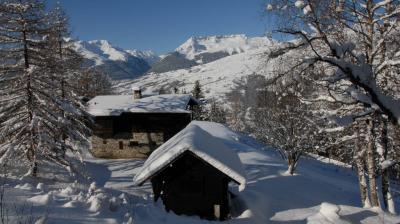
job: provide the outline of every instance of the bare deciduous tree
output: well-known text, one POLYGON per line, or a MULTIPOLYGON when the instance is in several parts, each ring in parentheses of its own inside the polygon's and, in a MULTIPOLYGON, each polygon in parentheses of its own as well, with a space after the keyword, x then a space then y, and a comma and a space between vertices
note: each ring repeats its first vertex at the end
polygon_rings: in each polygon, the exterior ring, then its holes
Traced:
POLYGON ((112 85, 111 80, 108 75, 103 72, 102 71, 95 68, 88 68, 83 70, 81 76, 80 76, 76 79, 77 93, 79 96, 88 98, 89 99, 99 95, 107 95, 112 94, 112 85))
MULTIPOLYGON (((379 206, 376 177, 380 174, 386 176, 384 162, 385 153, 381 153, 376 150, 384 144, 377 144, 376 140, 381 138, 384 132, 376 131, 376 127, 381 125, 376 117, 386 117, 398 128, 400 123, 400 103, 399 82, 400 78, 397 74, 400 63, 400 35, 400 2, 389 0, 342 0, 338 1, 294 0, 269 0, 267 4, 267 15, 280 21, 277 30, 282 33, 294 36, 297 40, 290 43, 280 49, 280 55, 293 51, 301 51, 302 56, 296 58, 286 71, 290 71, 294 68, 303 69, 311 67, 325 70, 313 84, 325 87, 323 98, 320 97, 316 100, 331 101, 341 104, 335 111, 337 117, 350 117, 348 123, 361 119, 360 125, 357 125, 360 130, 365 130, 363 137, 367 142, 365 149, 359 149, 355 160, 359 171, 360 186, 365 189, 364 161, 368 172, 369 193, 361 189, 363 202, 368 199, 362 195, 371 195, 370 201, 372 206, 379 206)), ((394 214, 394 208, 390 208, 390 194, 387 190, 390 181, 386 181, 383 185, 386 208, 394 214)), ((285 75, 287 72, 282 72, 279 76, 285 75)), ((309 74, 301 73, 306 76, 309 74)))

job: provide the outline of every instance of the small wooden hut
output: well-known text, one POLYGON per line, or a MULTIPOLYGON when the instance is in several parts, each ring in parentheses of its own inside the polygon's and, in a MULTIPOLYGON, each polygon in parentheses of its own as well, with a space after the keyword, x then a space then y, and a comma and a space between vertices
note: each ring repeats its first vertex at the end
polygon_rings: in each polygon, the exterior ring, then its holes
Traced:
POLYGON ((172 211, 179 215, 196 215, 206 219, 215 219, 224 220, 230 215, 230 194, 228 188, 228 184, 232 181, 238 184, 243 188, 245 184, 243 167, 236 153, 225 145, 223 140, 213 136, 194 123, 191 123, 184 129, 153 152, 135 177, 134 181, 136 185, 141 185, 148 180, 151 180, 155 200, 161 198, 167 211, 172 211))

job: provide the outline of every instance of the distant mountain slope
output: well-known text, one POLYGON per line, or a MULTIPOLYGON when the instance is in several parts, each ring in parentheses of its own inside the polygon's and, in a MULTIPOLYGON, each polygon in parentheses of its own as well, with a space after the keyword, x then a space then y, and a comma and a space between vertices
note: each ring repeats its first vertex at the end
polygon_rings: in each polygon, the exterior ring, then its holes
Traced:
POLYGON ((272 43, 261 47, 225 57, 206 64, 201 64, 193 67, 182 69, 161 73, 150 73, 134 80, 122 82, 115 86, 116 91, 122 94, 128 94, 132 85, 140 86, 147 91, 157 91, 161 89, 166 91, 170 91, 175 87, 182 91, 188 92, 192 90, 196 80, 199 80, 206 98, 223 99, 227 93, 231 92, 234 87, 234 83, 252 74, 257 74, 269 76, 271 70, 276 62, 268 57, 271 50, 274 46, 272 43))
POLYGON ((161 60, 160 56, 156 55, 153 51, 149 50, 149 51, 129 50, 125 50, 125 51, 133 56, 143 59, 151 66, 155 63, 161 60))
MULTIPOLYGON (((219 36, 197 37, 193 37, 189 38, 186 42, 179 46, 175 51, 183 55, 187 58, 191 60, 195 60, 199 63, 207 63, 200 60, 203 54, 207 55, 211 55, 217 53, 220 55, 231 55, 244 52, 264 46, 269 45, 271 41, 266 37, 258 37, 250 38, 242 34, 237 35, 223 35, 219 36)), ((215 58, 218 59, 218 57, 215 58)))
POLYGON ((249 38, 246 36, 241 34, 239 35, 227 35, 203 37, 191 37, 184 43, 177 48, 171 53, 153 65, 152 69, 149 70, 148 73, 163 73, 192 67, 196 65, 209 63, 222 58, 235 54, 241 53, 260 48, 271 44, 271 40, 266 37, 259 37, 249 38))
POLYGON ((151 69, 147 72, 150 73, 162 73, 175 70, 193 67, 194 66, 198 64, 195 61, 187 59, 185 56, 177 52, 173 52, 173 53, 168 54, 162 59, 153 65, 151 69))
POLYGON ((95 40, 91 41, 77 41, 74 46, 78 53, 80 53, 85 59, 85 66, 95 66, 102 70, 106 73, 114 80, 131 79, 136 78, 148 71, 150 68, 149 62, 150 63, 156 61, 157 56, 149 52, 131 51, 126 51, 112 45, 106 40, 95 40), (148 59, 149 63, 147 62, 148 59))
POLYGON ((119 48, 104 40, 80 41, 75 42, 75 48, 85 59, 85 66, 94 66, 102 70, 106 73, 114 80, 132 80, 138 78, 146 73, 163 73, 175 71, 181 69, 188 69, 198 65, 206 64, 223 58, 229 56, 255 50, 271 44, 271 40, 266 37, 256 37, 250 38, 244 35, 223 35, 225 36, 192 37, 173 51, 163 56, 159 56, 151 51, 127 50, 119 48))

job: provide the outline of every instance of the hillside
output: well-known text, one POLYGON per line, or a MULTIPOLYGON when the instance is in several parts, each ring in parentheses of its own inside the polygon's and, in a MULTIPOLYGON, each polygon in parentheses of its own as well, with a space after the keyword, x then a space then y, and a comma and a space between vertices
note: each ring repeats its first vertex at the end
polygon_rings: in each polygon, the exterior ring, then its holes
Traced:
POLYGON ((194 66, 198 64, 195 61, 187 59, 185 56, 177 52, 173 52, 166 55, 160 60, 152 65, 152 68, 147 72, 150 73, 160 73, 177 70, 180 69, 189 68, 194 66))

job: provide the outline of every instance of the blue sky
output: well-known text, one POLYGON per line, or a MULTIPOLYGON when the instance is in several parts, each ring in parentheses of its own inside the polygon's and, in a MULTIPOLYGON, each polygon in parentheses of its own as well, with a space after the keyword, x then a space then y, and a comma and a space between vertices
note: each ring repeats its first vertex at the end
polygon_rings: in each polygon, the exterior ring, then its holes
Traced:
POLYGON ((59 1, 71 19, 70 23, 73 37, 83 40, 105 39, 117 46, 127 49, 152 50, 159 54, 171 51, 177 47, 191 36, 200 36, 230 34, 246 34, 250 36, 260 36, 264 34, 268 23, 262 16, 262 0, 47 0, 50 7, 59 1))

